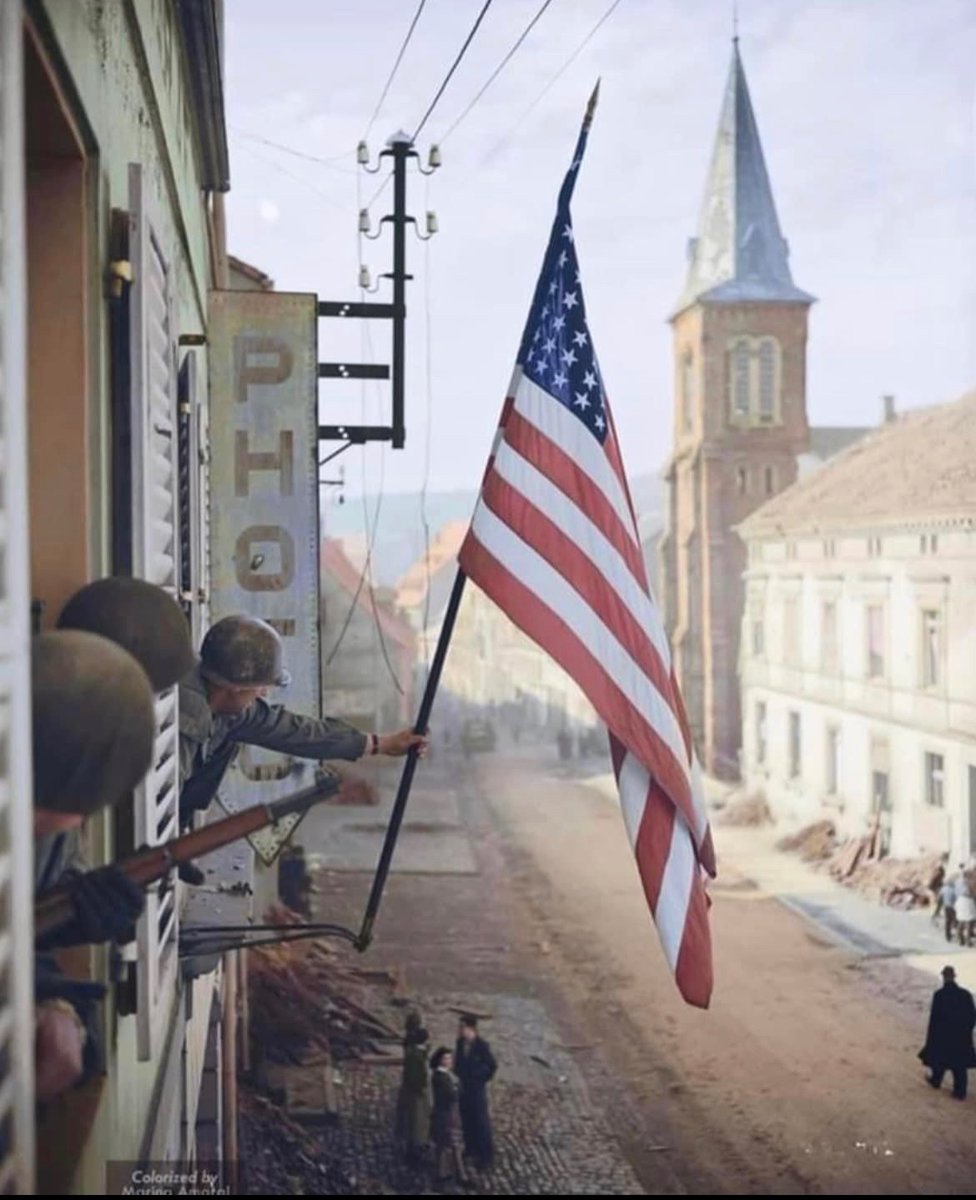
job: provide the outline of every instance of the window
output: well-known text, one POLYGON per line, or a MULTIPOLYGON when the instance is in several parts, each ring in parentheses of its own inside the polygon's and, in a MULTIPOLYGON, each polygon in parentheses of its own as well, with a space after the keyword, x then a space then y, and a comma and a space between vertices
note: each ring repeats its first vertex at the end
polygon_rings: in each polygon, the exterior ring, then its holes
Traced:
POLYGON ((880 557, 882 553, 883 547, 882 539, 878 537, 870 537, 867 542, 868 548, 868 557, 880 557))
POLYGON ((800 663, 800 654, 799 605, 797 597, 789 597, 784 601, 783 612, 783 662, 794 667, 800 663))
POLYGON ((826 793, 830 796, 837 795, 839 787, 840 751, 840 729, 835 726, 828 726, 826 742, 826 793))
POLYGON ((932 554, 938 553, 938 535, 933 533, 930 537, 930 550, 932 554))
POLYGON ((780 403, 780 345, 773 337, 739 337, 729 344, 728 380, 730 411, 734 423, 771 424, 778 420, 780 403))
POLYGON ((831 558, 835 556, 835 543, 833 539, 827 539, 823 541, 822 548, 824 558, 831 558))
POLYGON ((748 472, 746 468, 742 467, 737 469, 737 491, 739 495, 743 495, 747 493, 748 489, 748 472))
POLYGON ((767 707, 765 702, 760 701, 756 703, 755 713, 756 760, 759 765, 765 764, 767 749, 767 707))
POLYGON ((774 491, 775 478, 774 474, 774 470, 770 465, 764 468, 764 486, 766 495, 772 495, 774 491))
POLYGON ((824 601, 821 610, 821 662, 822 670, 825 675, 836 675, 838 670, 837 604, 832 601, 824 601))
POLYGON ((937 610, 925 610, 922 614, 922 687, 938 687, 941 679, 942 645, 942 613, 937 610))
POLYGON ((681 379, 680 383, 683 426, 684 432, 691 432, 693 425, 695 400, 694 377, 694 361, 691 351, 686 351, 681 360, 681 379))
POLYGON ((794 779, 800 778, 802 765, 801 758, 802 751, 801 744, 801 727, 800 714, 792 710, 789 714, 789 778, 794 779))
POLYGON ((925 752, 925 793, 926 803, 933 807, 943 808, 945 803, 944 790, 944 759, 942 755, 925 752))
POLYGON ((755 657, 762 657, 765 652, 764 629, 764 621, 761 614, 752 618, 752 652, 755 657))
POLYGON ((884 607, 879 604, 872 604, 867 606, 866 613, 866 671, 868 679, 879 679, 884 677, 885 671, 884 636, 884 607))

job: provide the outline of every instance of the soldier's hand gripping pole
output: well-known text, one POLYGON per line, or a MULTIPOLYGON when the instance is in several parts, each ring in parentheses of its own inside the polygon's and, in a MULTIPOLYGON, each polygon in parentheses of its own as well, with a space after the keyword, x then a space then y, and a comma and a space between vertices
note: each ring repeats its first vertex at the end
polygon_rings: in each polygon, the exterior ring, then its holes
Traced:
MULTIPOLYGON (((133 883, 144 888, 163 878, 175 867, 217 850, 289 815, 303 812, 321 800, 339 791, 340 781, 336 775, 327 775, 314 785, 273 802, 260 804, 181 836, 163 845, 139 851, 117 865, 133 883)), ((34 913, 35 937, 51 933, 72 921, 76 915, 68 888, 57 888, 41 895, 36 901, 34 913)))
MULTIPOLYGON (((411 749, 406 757, 393 809, 356 946, 359 951, 365 951, 371 943, 373 927, 385 886, 413 780, 418 756, 418 749, 411 749)), ((456 575, 413 732, 421 736, 427 733, 430 716, 461 600, 466 577, 460 567, 456 575)))

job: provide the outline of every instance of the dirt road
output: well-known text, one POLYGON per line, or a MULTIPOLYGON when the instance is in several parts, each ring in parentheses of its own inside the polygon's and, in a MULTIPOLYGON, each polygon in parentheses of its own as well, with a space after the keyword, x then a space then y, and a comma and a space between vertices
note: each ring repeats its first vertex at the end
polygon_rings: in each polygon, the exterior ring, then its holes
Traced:
POLYGON ((605 1113, 615 1114, 628 1155, 648 1191, 673 1193, 768 1194, 972 1194, 976 1186, 976 1094, 963 1104, 927 1088, 916 1054, 923 1038, 931 981, 893 958, 860 958, 838 948, 803 920, 726 868, 713 892, 716 993, 709 1013, 684 1007, 667 973, 644 904, 620 818, 611 802, 582 786, 556 777, 554 765, 486 756, 474 768, 479 800, 471 815, 485 855, 493 840, 510 886, 509 903, 524 909, 518 927, 535 932, 538 971, 554 982, 563 1014, 591 1047, 590 1084, 601 1092, 605 1113))

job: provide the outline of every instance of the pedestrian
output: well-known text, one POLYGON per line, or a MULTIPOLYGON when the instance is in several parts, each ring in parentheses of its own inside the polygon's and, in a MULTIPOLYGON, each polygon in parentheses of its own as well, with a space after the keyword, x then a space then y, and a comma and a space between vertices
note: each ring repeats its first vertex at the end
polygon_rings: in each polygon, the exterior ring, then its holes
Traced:
POLYGON ((940 890, 940 901, 944 917, 944 923, 945 937, 948 942, 952 940, 956 922, 956 891, 954 883, 950 880, 946 879, 940 890))
POLYGON ((493 1137, 488 1100, 487 1087, 497 1070, 497 1063, 487 1042, 478 1035, 478 1019, 469 1013, 460 1018, 455 1054, 455 1070, 460 1084, 459 1107, 462 1125, 465 1155, 481 1170, 489 1171, 493 1163, 493 1137))
POLYGON ((371 755, 404 756, 413 748, 423 757, 429 740, 407 728, 388 735, 367 734, 336 718, 303 716, 264 699, 269 688, 286 686, 291 677, 284 668, 281 637, 269 623, 244 614, 225 617, 210 628, 202 644, 199 663, 181 680, 179 693, 180 733, 181 822, 188 824, 194 812, 208 809, 225 774, 245 743, 305 758, 355 760, 371 755))
POLYGON ((939 1089, 946 1071, 951 1070, 953 1077, 953 1096, 957 1099, 965 1099, 967 1093, 968 1069, 976 1065, 976 1056, 973 1045, 973 1032, 976 1025, 976 1009, 971 992, 957 985, 954 967, 947 966, 942 969, 943 986, 933 996, 926 1042, 918 1056, 931 1072, 926 1081, 935 1089, 939 1089))
POLYGON ((954 884, 955 894, 955 919, 958 932, 958 938, 960 946, 972 946, 976 932, 976 902, 973 898, 971 887, 963 866, 961 865, 954 884))
POLYGON ((943 908, 942 889, 946 881, 948 854, 944 854, 930 876, 927 887, 933 898, 932 924, 937 924, 943 908))
POLYGON ((461 1183, 465 1182, 458 1142, 459 1118, 458 1102, 459 1092, 459 1082, 454 1073, 454 1056, 449 1048, 440 1046, 431 1059, 431 1083, 433 1102, 430 1125, 430 1139, 434 1152, 435 1181, 440 1186, 452 1177, 461 1183))
POLYGON ((410 1012, 406 1018, 403 1042, 404 1055, 397 1109, 396 1133, 407 1163, 411 1167, 420 1166, 428 1141, 431 1113, 426 1049, 429 1036, 417 1012, 410 1012))

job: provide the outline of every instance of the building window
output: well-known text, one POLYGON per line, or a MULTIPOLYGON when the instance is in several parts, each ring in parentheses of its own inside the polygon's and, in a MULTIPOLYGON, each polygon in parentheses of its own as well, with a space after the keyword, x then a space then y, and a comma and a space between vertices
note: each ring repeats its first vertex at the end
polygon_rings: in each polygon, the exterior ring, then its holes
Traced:
POLYGON ((755 715, 756 760, 759 765, 765 764, 767 749, 767 707, 765 702, 760 701, 756 703, 755 715))
POLYGON ((738 337, 729 346, 729 397, 731 414, 736 423, 770 424, 778 421, 780 404, 780 345, 773 337, 738 337))
POLYGON ((925 752, 925 789, 926 803, 934 807, 943 808, 945 803, 944 788, 944 759, 942 755, 925 752))
POLYGON ((764 631, 764 621, 762 616, 752 618, 752 652, 755 657, 761 657, 765 654, 764 631))
POLYGON ((834 558, 836 551, 834 539, 825 539, 822 544, 823 556, 826 558, 834 558))
POLYGON ((739 495, 747 494, 748 488, 748 472, 746 468, 741 467, 737 469, 737 491, 739 495))
POLYGON ((792 710, 789 714, 789 778, 794 779, 800 778, 802 765, 801 731, 800 714, 792 710))
POLYGON ((837 606, 834 601, 826 601, 822 603, 821 616, 821 660, 823 673, 832 676, 837 674, 838 667, 837 606))
POLYGON ((839 787, 840 751, 840 728, 835 726, 827 726, 826 756, 826 793, 830 796, 837 795, 839 787))
POLYGON ((922 687, 938 687, 941 679, 942 645, 942 613, 938 610, 924 610, 922 614, 922 687))
POLYGON ((736 344, 732 354, 732 378, 733 408, 734 414, 738 417, 748 416, 750 408, 750 350, 748 342, 743 341, 736 344))
POLYGON ((770 465, 764 468, 764 486, 766 495, 773 495, 775 480, 774 474, 774 470, 770 465))
POLYGON ((773 420, 775 416, 776 352, 776 344, 772 339, 766 338, 760 343, 758 360, 759 384, 759 415, 761 420, 767 422, 773 420))
POLYGON ((783 660, 787 665, 796 666, 800 663, 799 626, 799 605, 797 597, 789 597, 784 601, 783 612, 783 660))
POLYGON ((868 539, 868 557, 881 557, 883 546, 882 539, 878 537, 872 537, 868 539))
POLYGON ((691 432, 693 425, 695 400, 694 379, 694 363, 691 351, 686 351, 681 360, 681 401, 684 432, 691 432))
POLYGON ((932 554, 938 553, 938 535, 933 533, 930 537, 930 550, 932 554))
POLYGON ((872 679, 884 678, 885 670, 884 637, 884 607, 879 604, 872 604, 867 606, 866 613, 866 645, 867 649, 866 662, 867 678, 872 679))

